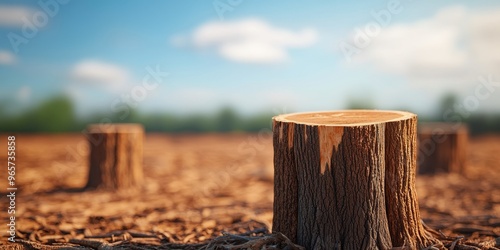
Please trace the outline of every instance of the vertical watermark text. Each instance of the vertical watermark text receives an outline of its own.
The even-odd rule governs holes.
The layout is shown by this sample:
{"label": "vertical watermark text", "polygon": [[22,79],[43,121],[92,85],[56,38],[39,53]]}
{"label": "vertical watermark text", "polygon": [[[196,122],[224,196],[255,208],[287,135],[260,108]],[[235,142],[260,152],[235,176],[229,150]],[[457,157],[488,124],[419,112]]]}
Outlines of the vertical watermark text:
{"label": "vertical watermark text", "polygon": [[8,185],[7,190],[7,196],[9,203],[8,209],[7,214],[8,212],[9,223],[7,224],[8,230],[7,229],[8,235],[8,240],[11,242],[15,242],[16,228],[16,191],[17,191],[15,175],[16,175],[16,136],[8,136],[7,139],[7,181]]}

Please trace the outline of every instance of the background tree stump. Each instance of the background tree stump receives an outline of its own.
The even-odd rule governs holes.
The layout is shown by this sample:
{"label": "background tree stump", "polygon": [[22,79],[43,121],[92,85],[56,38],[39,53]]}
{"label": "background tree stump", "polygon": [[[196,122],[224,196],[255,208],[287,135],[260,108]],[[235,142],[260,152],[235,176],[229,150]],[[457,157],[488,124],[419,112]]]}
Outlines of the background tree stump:
{"label": "background tree stump", "polygon": [[86,189],[96,189],[94,188],[115,190],[125,188],[131,188],[138,187],[143,182],[143,149],[144,131],[142,125],[136,124],[94,124],[87,127],[90,150],[90,165],[87,185]]}
{"label": "background tree stump", "polygon": [[468,130],[466,125],[457,123],[423,123],[418,126],[419,155],[418,153],[418,174],[451,173],[459,173],[463,174],[465,170],[465,165],[467,152],[468,136]]}
{"label": "background tree stump", "polygon": [[433,245],[442,248],[442,244],[428,233],[421,223],[415,187],[416,155],[416,115],[407,112],[364,110],[303,113],[281,115],[273,118],[273,135],[275,172],[273,232],[282,232],[294,242],[309,249],[387,249],[404,246],[413,249],[419,249]]}

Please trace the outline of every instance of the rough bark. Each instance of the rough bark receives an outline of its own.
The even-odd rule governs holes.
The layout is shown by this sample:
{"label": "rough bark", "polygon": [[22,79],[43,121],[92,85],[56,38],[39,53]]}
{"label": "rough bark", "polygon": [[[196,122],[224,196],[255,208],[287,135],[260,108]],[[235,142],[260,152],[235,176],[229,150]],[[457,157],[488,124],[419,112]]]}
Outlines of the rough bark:
{"label": "rough bark", "polygon": [[385,140],[386,150],[385,154],[386,162],[386,173],[385,180],[387,213],[392,242],[393,246],[407,246],[413,249],[422,249],[434,245],[442,247],[441,243],[435,239],[425,230],[421,221],[415,184],[417,151],[416,116],[410,119],[394,122],[390,122],[386,123],[386,129]]}
{"label": "rough bark", "polygon": [[419,125],[418,136],[419,145],[418,172],[420,174],[451,173],[457,173],[462,174],[466,171],[465,167],[468,139],[468,130],[466,126],[462,124],[442,123],[427,123]]}
{"label": "rough bark", "polygon": [[131,124],[104,124],[100,125],[90,125],[87,130],[90,149],[90,165],[88,179],[86,189],[102,189],[115,190],[129,188],[134,188],[140,186],[143,180],[143,148],[144,132],[141,125]]}
{"label": "rough bark", "polygon": [[[403,246],[414,248],[423,248],[439,242],[426,233],[420,220],[415,188],[416,152],[416,115],[396,111],[392,116],[382,111],[339,111],[326,113],[307,113],[315,119],[304,118],[302,114],[273,117],[275,181],[273,232],[281,232],[298,244],[310,249],[388,249]],[[364,119],[363,115],[370,116],[377,112],[376,117]]]}
{"label": "rough bark", "polygon": [[[295,166],[294,153],[295,152],[291,151],[287,154],[283,154],[278,157],[274,157],[275,175],[274,186],[275,184],[275,189],[285,187],[278,193],[275,192],[274,199],[274,205],[273,209],[274,213],[274,220],[287,222],[280,224],[274,224],[273,229],[276,231],[288,236],[288,238],[294,242],[296,242],[296,236],[295,231],[298,225],[297,211],[298,209],[298,195],[297,171]],[[273,133],[273,142],[275,149],[275,153],[288,152],[289,145],[293,144],[293,137],[287,133],[289,131],[293,131],[293,124],[283,124],[280,129],[287,132],[286,134],[280,133]]]}

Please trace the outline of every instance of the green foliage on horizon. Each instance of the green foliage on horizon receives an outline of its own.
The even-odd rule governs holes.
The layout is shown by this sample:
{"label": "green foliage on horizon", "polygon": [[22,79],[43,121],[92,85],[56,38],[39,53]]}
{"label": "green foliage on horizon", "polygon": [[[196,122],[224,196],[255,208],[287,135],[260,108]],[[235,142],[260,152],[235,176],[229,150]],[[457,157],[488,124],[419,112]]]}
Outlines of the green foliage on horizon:
{"label": "green foliage on horizon", "polygon": [[473,135],[477,134],[492,133],[500,133],[500,114],[496,113],[495,114],[472,111],[468,110],[457,95],[453,93],[447,93],[441,97],[440,103],[436,114],[432,117],[419,120],[455,123],[463,123],[468,125],[469,131]]}
{"label": "green foliage on horizon", "polygon": [[4,105],[0,105],[0,133],[5,132],[47,132],[51,133],[60,132],[79,132],[85,129],[88,124],[97,123],[142,123],[147,132],[171,132],[175,133],[184,132],[192,132],[196,133],[211,132],[257,132],[264,128],[271,129],[272,113],[265,114],[265,113],[249,116],[242,116],[230,107],[224,107],[214,114],[205,114],[199,113],[184,115],[180,115],[165,113],[141,113],[131,108],[125,112],[111,113],[97,113],[84,119],[77,119],[74,110],[74,106],[68,97],[58,96],[41,103],[35,107],[25,111],[18,115],[8,115],[4,110]]}
{"label": "green foliage on horizon", "polygon": [[77,126],[77,122],[74,113],[74,108],[70,99],[66,97],[58,96],[40,103],[37,107],[31,109],[18,116],[14,116],[10,117],[3,112],[0,122],[0,131],[25,132],[57,132],[74,130]]}
{"label": "green foliage on horizon", "polygon": [[375,106],[371,100],[367,98],[349,98],[349,100],[347,102],[346,109],[374,109],[375,107]]}
{"label": "green foliage on horizon", "polygon": [[[217,132],[257,132],[263,129],[271,129],[271,117],[278,114],[264,113],[248,116],[243,116],[230,107],[224,107],[212,114],[199,113],[183,115],[168,113],[143,113],[130,109],[115,113],[97,113],[84,119],[78,119],[75,113],[74,106],[69,97],[57,96],[42,102],[38,105],[17,115],[9,115],[6,111],[6,103],[0,103],[0,133],[9,132],[27,132],[31,133],[40,132],[56,133],[61,132],[82,132],[88,124],[95,123],[141,123],[148,132],[194,133]],[[435,110],[439,113],[428,117],[419,116],[419,121],[462,122],[468,124],[472,134],[491,133],[500,133],[500,114],[484,114],[473,112],[468,113],[456,108],[457,98],[450,94],[443,97],[440,106]],[[368,102],[364,103],[357,100],[349,102],[349,108],[370,108],[371,104]]]}

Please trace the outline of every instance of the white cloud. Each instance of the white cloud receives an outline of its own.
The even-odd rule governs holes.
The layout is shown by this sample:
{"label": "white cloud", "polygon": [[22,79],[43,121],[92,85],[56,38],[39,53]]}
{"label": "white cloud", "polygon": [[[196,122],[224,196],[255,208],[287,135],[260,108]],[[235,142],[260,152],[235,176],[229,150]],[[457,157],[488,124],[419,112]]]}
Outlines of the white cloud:
{"label": "white cloud", "polygon": [[244,20],[229,22],[215,21],[206,23],[197,28],[188,38],[184,38],[177,36],[173,37],[172,42],[177,45],[180,43],[188,43],[200,49],[211,49],[224,58],[232,61],[244,63],[280,63],[289,59],[288,49],[309,47],[317,41],[317,32],[313,29],[309,28],[294,32],[286,29],[274,27],[262,20],[256,19],[246,19]]}
{"label": "white cloud", "polygon": [[475,14],[468,24],[466,35],[470,36],[469,48],[475,62],[476,62],[487,71],[498,70],[500,69],[500,51],[499,47],[500,43],[500,9],[495,9]]}
{"label": "white cloud", "polygon": [[24,24],[25,20],[31,20],[30,18],[34,15],[34,11],[30,9],[25,7],[15,6],[7,6],[3,5],[5,6],[0,6],[0,26],[9,27],[20,27]]}
{"label": "white cloud", "polygon": [[71,76],[76,80],[82,83],[101,84],[109,85],[117,87],[122,86],[129,83],[130,79],[128,71],[121,67],[113,64],[96,60],[85,60],[78,63],[72,68],[71,72]]}
{"label": "white cloud", "polygon": [[382,30],[378,36],[372,38],[372,42],[357,55],[353,59],[358,62],[370,63],[380,70],[389,73],[408,77],[413,81],[421,83],[445,83],[454,84],[468,82],[474,82],[478,75],[485,74],[500,74],[500,50],[498,46],[500,42],[500,9],[484,11],[472,11],[460,6],[454,6],[443,9],[430,18],[410,23],[392,25]]}
{"label": "white cloud", "polygon": [[0,65],[9,65],[15,63],[16,59],[15,55],[8,51],[2,50],[0,50]]}

